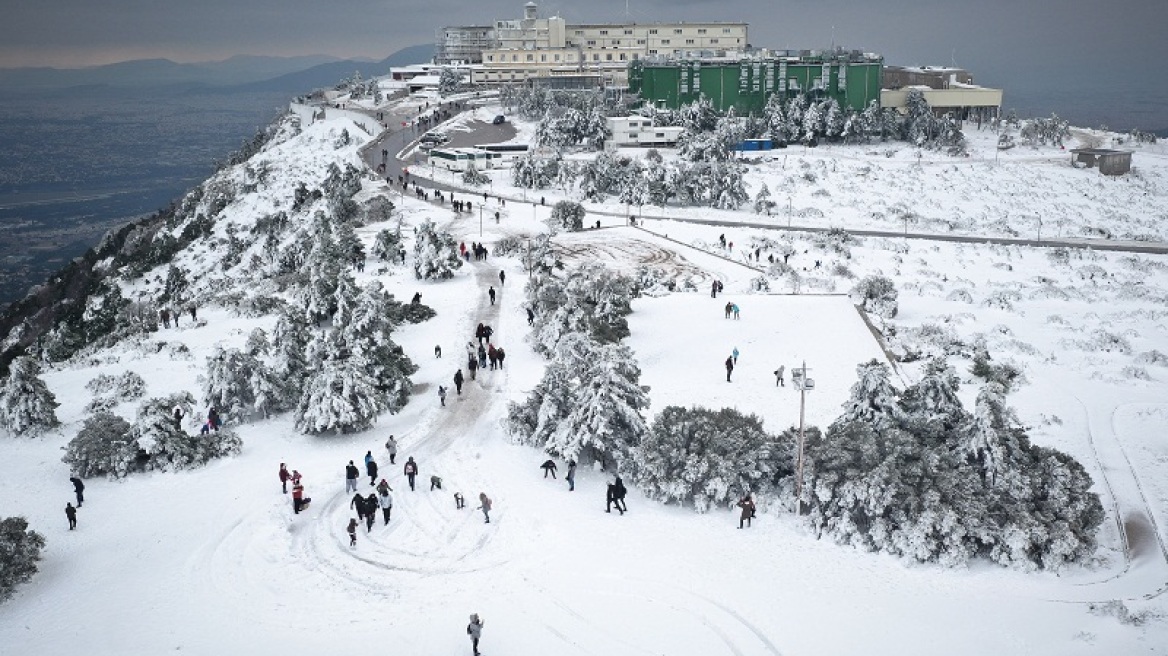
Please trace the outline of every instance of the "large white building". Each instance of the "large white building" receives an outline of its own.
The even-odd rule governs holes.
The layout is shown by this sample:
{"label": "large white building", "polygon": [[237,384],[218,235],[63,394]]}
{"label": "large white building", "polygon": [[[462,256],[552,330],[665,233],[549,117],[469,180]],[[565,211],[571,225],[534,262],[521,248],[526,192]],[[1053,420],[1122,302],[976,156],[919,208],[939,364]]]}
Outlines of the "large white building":
{"label": "large white building", "polygon": [[727,53],[745,49],[748,44],[748,27],[746,23],[659,23],[569,24],[559,16],[540,18],[535,2],[527,2],[522,20],[496,20],[489,36],[484,36],[484,27],[447,27],[442,30],[437,49],[436,62],[440,64],[465,63],[482,64],[471,74],[475,82],[518,82],[534,79],[565,78],[583,78],[608,86],[624,86],[627,82],[627,68],[630,61],[658,55],[679,55],[689,52]]}

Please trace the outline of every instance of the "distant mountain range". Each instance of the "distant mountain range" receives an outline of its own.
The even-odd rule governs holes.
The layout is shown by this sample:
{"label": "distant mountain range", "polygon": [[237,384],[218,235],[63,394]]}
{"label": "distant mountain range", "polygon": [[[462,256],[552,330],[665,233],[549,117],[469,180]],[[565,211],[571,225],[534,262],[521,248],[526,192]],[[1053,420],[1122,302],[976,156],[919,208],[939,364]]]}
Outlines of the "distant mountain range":
{"label": "distant mountain range", "polygon": [[0,69],[0,92],[60,91],[78,87],[103,87],[133,89],[178,85],[216,87],[234,91],[284,91],[303,93],[322,86],[330,86],[358,71],[365,77],[387,74],[389,67],[419,63],[429,61],[435,48],[431,44],[406,47],[380,61],[362,61],[319,55],[276,57],[239,55],[222,61],[184,64],[164,59],[135,60],[79,69],[62,69],[43,67]]}

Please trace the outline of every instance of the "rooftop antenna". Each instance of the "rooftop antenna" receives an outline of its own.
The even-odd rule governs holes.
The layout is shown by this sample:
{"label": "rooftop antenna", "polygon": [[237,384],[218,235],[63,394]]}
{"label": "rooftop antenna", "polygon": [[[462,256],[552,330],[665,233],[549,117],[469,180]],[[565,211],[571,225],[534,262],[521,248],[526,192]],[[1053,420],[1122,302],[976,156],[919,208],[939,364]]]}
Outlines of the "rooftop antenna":
{"label": "rooftop antenna", "polygon": [[833,24],[831,27],[831,51],[833,51],[834,53],[835,48],[835,44],[834,33],[835,27]]}

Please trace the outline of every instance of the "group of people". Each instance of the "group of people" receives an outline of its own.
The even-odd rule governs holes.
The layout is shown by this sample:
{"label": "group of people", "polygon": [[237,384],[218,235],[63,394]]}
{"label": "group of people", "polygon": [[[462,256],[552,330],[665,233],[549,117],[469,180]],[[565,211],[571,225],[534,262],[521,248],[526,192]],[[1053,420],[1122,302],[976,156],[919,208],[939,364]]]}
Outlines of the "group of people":
{"label": "group of people", "polygon": [[71,502],[67,502],[65,512],[70,530],[75,530],[77,523],[77,509],[83,506],[85,485],[78,476],[74,475],[69,479],[73,486],[77,504],[75,508]]}
{"label": "group of people", "polygon": [[291,482],[292,486],[292,494],[294,514],[298,514],[307,507],[311,500],[311,498],[305,496],[301,473],[294,469],[289,472],[285,463],[280,463],[280,467],[278,476],[282,486],[282,493],[288,494],[288,483]]}
{"label": "group of people", "polygon": [[[178,309],[172,310],[168,308],[163,308],[159,310],[159,318],[164,328],[169,328],[173,319],[175,329],[179,327],[179,322],[182,310]],[[197,309],[195,305],[191,304],[185,309],[189,313],[193,322],[197,320]]]}
{"label": "group of people", "polygon": [[488,249],[482,244],[474,241],[468,249],[465,242],[461,242],[459,248],[460,254],[468,263],[473,256],[476,261],[486,260],[488,255]]}

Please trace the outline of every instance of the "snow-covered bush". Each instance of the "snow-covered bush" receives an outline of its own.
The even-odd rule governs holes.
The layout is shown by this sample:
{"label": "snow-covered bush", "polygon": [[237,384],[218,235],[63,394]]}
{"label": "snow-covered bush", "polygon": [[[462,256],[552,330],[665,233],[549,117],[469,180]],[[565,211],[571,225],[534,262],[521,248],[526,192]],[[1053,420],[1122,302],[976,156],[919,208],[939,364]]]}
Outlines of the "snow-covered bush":
{"label": "snow-covered bush", "polygon": [[513,235],[509,235],[500,238],[493,246],[492,254],[498,257],[506,257],[520,254],[526,249],[527,241],[524,239]]}
{"label": "snow-covered bush", "polygon": [[479,186],[487,184],[490,180],[486,175],[478,171],[474,164],[470,163],[465,170],[461,178],[464,183],[471,186]]}
{"label": "snow-covered bush", "polygon": [[59,424],[54,410],[59,406],[55,397],[41,378],[39,365],[31,357],[24,356],[14,359],[10,364],[8,377],[0,382],[0,425],[14,435],[36,435]]}
{"label": "snow-covered bush", "polygon": [[731,505],[748,492],[768,494],[772,492],[780,479],[793,474],[791,445],[782,445],[764,430],[760,419],[753,415],[744,415],[730,408],[715,411],[703,408],[671,406],[664,409],[654,420],[649,432],[636,451],[636,479],[650,497],[669,502],[692,503],[699,513],[715,507]]}
{"label": "snow-covered bush", "polygon": [[372,425],[381,406],[375,380],[367,373],[364,360],[355,356],[344,359],[325,360],[307,380],[295,413],[295,424],[298,430],[307,434],[339,433],[344,434],[364,430]]}
{"label": "snow-covered bush", "polygon": [[243,422],[256,406],[257,395],[256,384],[264,389],[265,395],[271,398],[276,384],[274,377],[256,356],[238,349],[225,349],[218,347],[207,359],[203,372],[203,401],[205,405],[216,408],[223,419],[231,423]]}
{"label": "snow-covered bush", "polygon": [[886,319],[894,319],[898,311],[898,306],[897,302],[898,294],[891,280],[885,276],[875,275],[870,275],[861,279],[849,293],[850,299],[864,310]]}
{"label": "snow-covered bush", "polygon": [[414,251],[414,267],[415,277],[419,279],[448,279],[453,277],[455,271],[464,264],[459,256],[457,245],[454,239],[448,232],[438,231],[433,221],[428,220],[417,228]]}
{"label": "snow-covered bush", "polygon": [[553,233],[560,230],[577,231],[582,230],[586,211],[582,205],[572,201],[565,200],[555,203],[547,222]]}
{"label": "snow-covered bush", "polygon": [[1013,412],[1005,404],[1005,387],[991,382],[979,393],[974,413],[965,412],[957,395],[958,382],[954,371],[938,360],[930,363],[922,380],[899,395],[889,382],[887,367],[874,361],[860,367],[860,377],[842,414],[819,439],[807,440],[805,452],[806,485],[801,499],[808,509],[808,521],[818,533],[857,547],[955,566],[978,556],[1013,567],[1055,569],[1090,555],[1095,548],[1095,532],[1105,517],[1098,496],[1091,491],[1091,478],[1080,464],[1065,454],[1032,445]]}
{"label": "snow-covered bush", "polygon": [[145,393],[145,381],[140,375],[132,371],[127,371],[120,375],[98,374],[86,384],[86,388],[96,396],[107,397],[117,397],[119,401],[134,400],[142,397]]}
{"label": "snow-covered bush", "polygon": [[377,258],[383,261],[393,262],[399,260],[402,240],[400,227],[392,230],[388,229],[384,229],[377,233],[372,249],[372,255]]}
{"label": "snow-covered bush", "polygon": [[104,475],[113,478],[124,478],[134,469],[138,454],[138,445],[130,435],[131,425],[123,418],[108,412],[98,412],[86,418],[81,429],[65,448],[66,452],[62,459],[78,477],[87,478]]}
{"label": "snow-covered bush", "polygon": [[45,545],[45,538],[36,531],[28,529],[28,521],[23,517],[7,517],[0,521],[0,604],[13,595],[17,586],[26,582],[38,571],[38,564],[41,558],[41,551]]}
{"label": "snow-covered bush", "polygon": [[135,423],[131,426],[130,435],[147,458],[145,466],[150,469],[164,471],[175,471],[199,467],[214,459],[238,454],[242,448],[242,441],[229,427],[203,434],[189,434],[174,421],[173,408],[180,407],[188,414],[194,406],[194,399],[191,394],[184,392],[150,399],[140,405]]}

